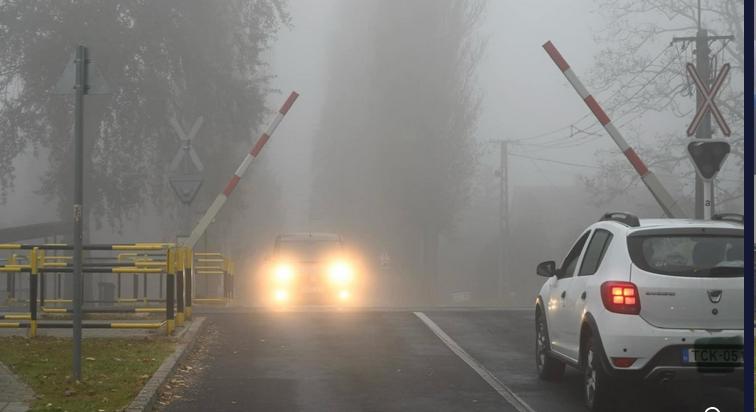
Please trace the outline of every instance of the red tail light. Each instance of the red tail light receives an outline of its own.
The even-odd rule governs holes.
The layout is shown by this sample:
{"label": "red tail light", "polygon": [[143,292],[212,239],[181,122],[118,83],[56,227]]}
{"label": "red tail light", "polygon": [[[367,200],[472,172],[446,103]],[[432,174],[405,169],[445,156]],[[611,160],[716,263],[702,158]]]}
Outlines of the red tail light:
{"label": "red tail light", "polygon": [[623,368],[627,368],[633,365],[636,359],[637,358],[615,357],[614,357],[610,359],[612,359],[612,363],[617,367]]}
{"label": "red tail light", "polygon": [[637,287],[631,282],[610,281],[604,282],[601,286],[601,295],[603,303],[606,309],[612,312],[626,314],[640,314],[640,302]]}

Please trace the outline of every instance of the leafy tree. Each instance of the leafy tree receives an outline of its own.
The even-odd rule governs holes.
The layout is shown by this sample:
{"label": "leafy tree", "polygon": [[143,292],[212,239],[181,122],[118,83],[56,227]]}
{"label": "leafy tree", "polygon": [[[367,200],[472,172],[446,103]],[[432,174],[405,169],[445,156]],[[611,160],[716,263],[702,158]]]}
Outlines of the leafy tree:
{"label": "leafy tree", "polygon": [[357,5],[344,1],[343,12],[349,17],[348,36],[334,38],[330,70],[333,74],[316,144],[315,167],[314,214],[341,226],[341,230],[364,242],[368,251],[390,251],[393,264],[402,265],[402,272],[421,275],[423,289],[430,298],[435,282],[439,235],[453,228],[453,221],[466,201],[475,162],[473,135],[478,117],[480,100],[474,85],[474,73],[483,45],[475,36],[475,29],[484,7],[482,2],[422,0],[409,2],[389,2],[371,0]]}
{"label": "leafy tree", "polygon": [[[695,86],[685,71],[685,63],[695,61],[695,43],[671,42],[673,37],[695,36],[699,19],[696,0],[596,0],[597,9],[606,20],[606,26],[595,36],[603,48],[597,55],[590,80],[594,93],[613,92],[604,103],[614,122],[632,140],[640,155],[661,178],[671,183],[683,183],[677,194],[692,213],[695,170],[688,159],[685,147],[689,141],[684,131],[695,112]],[[724,172],[716,182],[717,204],[729,203],[728,208],[742,208],[744,165],[744,88],[744,0],[702,0],[701,24],[712,35],[734,35],[735,41],[724,43],[720,41],[711,43],[712,77],[724,63],[731,63],[730,78],[717,97],[717,101],[733,132],[729,140],[733,148]],[[599,172],[585,180],[595,199],[604,202],[622,196],[639,183],[639,179],[622,156],[600,152],[598,157],[602,166]],[[673,131],[648,134],[641,123],[649,113],[660,112],[668,119],[678,118]],[[587,131],[597,132],[602,129],[594,123]],[[712,118],[712,131],[719,133],[718,127]]]}
{"label": "leafy tree", "polygon": [[201,0],[121,1],[90,0],[71,2],[48,0],[0,1],[0,167],[0,193],[5,197],[15,182],[11,160],[31,149],[40,157],[37,161],[48,166],[39,191],[55,204],[61,216],[69,218],[72,192],[72,99],[54,95],[50,92],[77,44],[90,47],[90,54],[109,84],[112,94],[85,98],[85,209],[99,225],[103,220],[118,228],[150,203],[160,206],[172,206],[172,200],[166,201],[166,168],[178,146],[178,140],[168,122],[173,116],[187,126],[199,115],[205,120],[198,139],[199,150],[206,166],[203,191],[216,194],[236,166],[236,159],[228,163],[229,153],[238,153],[237,147],[249,145],[251,134],[266,116],[264,99],[269,91],[262,54],[270,43],[280,25],[289,21],[284,0],[238,0],[215,2]]}

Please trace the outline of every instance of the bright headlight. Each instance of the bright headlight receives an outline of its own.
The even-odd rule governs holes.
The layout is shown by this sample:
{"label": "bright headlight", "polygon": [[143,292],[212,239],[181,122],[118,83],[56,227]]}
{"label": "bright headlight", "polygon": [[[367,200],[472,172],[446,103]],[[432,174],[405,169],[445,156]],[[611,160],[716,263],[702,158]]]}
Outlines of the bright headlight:
{"label": "bright headlight", "polygon": [[329,269],[329,275],[330,279],[333,283],[340,284],[344,284],[348,283],[352,281],[354,275],[353,270],[351,266],[344,262],[335,262]]}
{"label": "bright headlight", "polygon": [[290,265],[282,264],[276,267],[274,272],[275,280],[281,283],[286,283],[291,281],[294,276],[294,270]]}

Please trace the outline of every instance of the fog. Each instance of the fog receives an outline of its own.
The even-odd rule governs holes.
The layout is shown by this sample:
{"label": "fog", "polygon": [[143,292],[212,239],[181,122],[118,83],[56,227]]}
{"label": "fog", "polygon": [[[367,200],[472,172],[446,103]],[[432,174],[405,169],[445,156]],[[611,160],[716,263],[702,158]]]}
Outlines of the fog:
{"label": "fog", "polygon": [[[208,114],[216,100],[203,101],[192,86],[206,91],[201,70],[183,84],[187,94],[178,94],[173,108],[186,128],[201,114],[209,121],[195,142],[209,172],[191,209],[195,223],[218,193],[291,90],[301,94],[200,245],[225,252],[244,264],[243,277],[252,277],[278,232],[309,231],[339,232],[367,263],[374,288],[370,305],[531,305],[542,279],[535,276],[536,263],[547,260],[560,261],[582,229],[610,210],[630,211],[644,218],[664,215],[621,154],[541,46],[550,39],[611,116],[630,143],[689,213],[693,213],[693,170],[684,154],[685,133],[696,98],[675,90],[673,106],[637,105],[634,94],[651,76],[625,76],[608,85],[604,76],[613,70],[632,73],[667,47],[673,36],[694,35],[690,25],[665,16],[629,15],[623,22],[641,27],[651,21],[681,30],[648,35],[626,67],[607,68],[612,21],[602,1],[500,1],[460,3],[449,1],[384,2],[376,0],[290,0],[284,7],[289,15],[260,48],[253,76],[265,109],[248,102],[255,111],[244,124],[234,124],[244,113]],[[172,240],[188,231],[163,170],[134,178],[153,188],[131,209],[114,218],[103,211],[103,223],[89,225],[91,242]],[[60,198],[40,193],[42,175],[59,170],[49,166],[50,142],[39,141],[14,155],[15,180],[2,207],[1,228],[61,219]],[[718,197],[728,200],[717,209],[743,213],[742,103],[743,87],[743,33],[728,49],[740,58],[740,64],[727,54],[718,55],[735,66],[725,87],[733,104],[723,109],[732,126],[737,147],[720,174]],[[507,238],[501,244],[499,224],[499,140],[509,141]],[[155,135],[163,158],[171,159],[179,143],[166,122]],[[691,57],[691,46],[686,50],[669,49],[663,58],[678,59],[671,67],[677,74]],[[119,85],[112,62],[104,62],[106,78]],[[724,32],[731,27],[711,17],[712,32]],[[207,42],[186,53],[202,56],[214,43]],[[107,180],[88,180],[88,193],[97,193],[91,185],[113,183]],[[392,258],[389,265],[378,265],[378,257],[385,252]],[[101,43],[93,45],[93,55],[106,54]],[[675,77],[669,83],[686,84],[685,77]],[[72,47],[81,36],[72,35],[67,41]],[[240,280],[241,288],[248,292],[250,282]],[[661,96],[669,92],[653,85]],[[181,104],[183,96],[195,103]]]}

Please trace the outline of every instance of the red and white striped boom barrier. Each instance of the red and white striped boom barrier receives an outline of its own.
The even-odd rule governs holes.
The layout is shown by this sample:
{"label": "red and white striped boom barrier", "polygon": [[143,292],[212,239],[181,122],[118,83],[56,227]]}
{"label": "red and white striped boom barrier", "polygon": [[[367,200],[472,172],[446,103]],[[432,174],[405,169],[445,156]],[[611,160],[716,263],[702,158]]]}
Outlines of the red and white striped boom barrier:
{"label": "red and white striped boom barrier", "polygon": [[218,213],[229,197],[246,171],[259,154],[266,143],[270,138],[299,95],[298,93],[292,92],[281,107],[266,131],[262,134],[246,156],[229,181],[223,191],[219,194],[195,227],[184,245],[193,248],[196,243],[206,230],[208,226]]}
{"label": "red and white striped boom barrier", "polygon": [[543,45],[543,47],[582,99],[623,153],[639,175],[644,183],[669,218],[682,218],[688,216],[664,187],[654,173],[650,171],[634,150],[629,145],[596,100],[590,94],[550,40]]}

